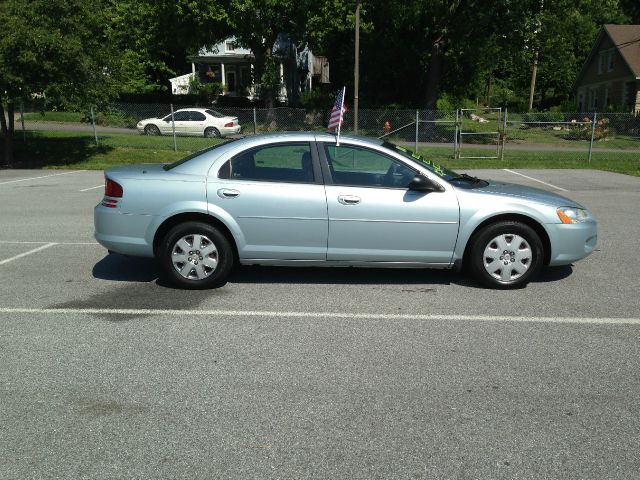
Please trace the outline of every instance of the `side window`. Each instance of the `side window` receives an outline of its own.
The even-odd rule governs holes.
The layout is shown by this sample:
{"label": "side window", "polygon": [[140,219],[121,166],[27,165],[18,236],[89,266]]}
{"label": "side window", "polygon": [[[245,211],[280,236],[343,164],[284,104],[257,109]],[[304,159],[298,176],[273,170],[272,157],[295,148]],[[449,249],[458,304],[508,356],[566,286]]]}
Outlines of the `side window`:
{"label": "side window", "polygon": [[194,121],[204,121],[206,118],[204,114],[200,112],[195,111],[191,111],[189,120]]}
{"label": "side window", "polygon": [[369,187],[406,188],[417,172],[413,169],[398,161],[380,153],[365,148],[350,146],[337,146],[325,142],[324,146],[326,155],[334,184]]}
{"label": "side window", "polygon": [[246,151],[239,154],[224,164],[218,172],[219,178],[275,182],[314,183],[313,165],[309,143],[290,144],[271,145]]}
{"label": "side window", "polygon": [[[174,115],[174,121],[184,121],[189,120],[189,112],[185,111],[181,111],[183,112],[175,112]],[[169,116],[169,121],[171,121],[171,116]]]}

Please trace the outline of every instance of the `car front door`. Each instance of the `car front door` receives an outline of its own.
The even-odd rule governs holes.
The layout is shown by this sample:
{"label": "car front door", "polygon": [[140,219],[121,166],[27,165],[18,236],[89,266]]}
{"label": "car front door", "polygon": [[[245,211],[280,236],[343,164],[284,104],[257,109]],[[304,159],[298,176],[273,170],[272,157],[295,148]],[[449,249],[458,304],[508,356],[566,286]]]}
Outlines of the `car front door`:
{"label": "car front door", "polygon": [[320,143],[321,157],[328,167],[331,183],[326,186],[329,221],[327,260],[365,262],[413,262],[443,265],[450,263],[455,245],[459,226],[459,208],[457,198],[452,188],[446,184],[444,192],[421,192],[409,190],[407,186],[417,171],[397,159],[373,149],[343,143],[339,147],[332,143]]}
{"label": "car front door", "polygon": [[314,144],[307,142],[288,142],[268,145],[244,151],[230,159],[214,172],[210,173],[207,184],[208,204],[215,204],[231,215],[242,232],[243,238],[237,243],[241,259],[302,260],[326,260],[328,223],[326,198]]}

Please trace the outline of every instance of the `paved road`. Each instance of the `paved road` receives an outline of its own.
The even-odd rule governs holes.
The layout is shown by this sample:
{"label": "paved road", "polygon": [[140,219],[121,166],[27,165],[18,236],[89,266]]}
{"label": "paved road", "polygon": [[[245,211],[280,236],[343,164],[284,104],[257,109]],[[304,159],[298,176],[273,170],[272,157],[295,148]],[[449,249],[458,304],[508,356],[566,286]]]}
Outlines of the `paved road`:
{"label": "paved road", "polygon": [[43,171],[0,171],[0,443],[0,478],[354,478],[560,478],[626,479],[638,477],[640,369],[640,261],[638,256],[640,179],[602,171],[474,171],[473,173],[554,190],[589,205],[601,222],[599,248],[592,256],[570,268],[553,269],[521,291],[484,291],[460,274],[414,270],[240,268],[222,289],[200,292],[178,291],[162,283],[152,261],[109,255],[92,239],[92,208],[101,198],[101,172]]}

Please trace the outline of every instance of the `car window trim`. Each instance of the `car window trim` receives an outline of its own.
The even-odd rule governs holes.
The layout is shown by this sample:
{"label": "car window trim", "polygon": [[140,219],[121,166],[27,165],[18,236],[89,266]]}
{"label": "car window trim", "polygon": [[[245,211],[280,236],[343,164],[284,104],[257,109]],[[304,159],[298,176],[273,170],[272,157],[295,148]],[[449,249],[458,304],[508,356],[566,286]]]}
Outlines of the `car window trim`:
{"label": "car window trim", "polygon": [[[324,184],[323,176],[321,173],[320,163],[315,142],[302,140],[298,141],[288,141],[267,143],[237,152],[232,156],[223,162],[216,172],[215,176],[218,180],[236,182],[280,183],[304,185],[320,185]],[[312,159],[312,169],[315,179],[311,182],[307,182],[280,180],[271,180],[267,179],[261,180],[256,179],[226,178],[219,176],[222,169],[230,162],[239,155],[257,151],[265,148],[277,146],[285,146],[288,145],[305,145],[309,147],[309,151]]]}

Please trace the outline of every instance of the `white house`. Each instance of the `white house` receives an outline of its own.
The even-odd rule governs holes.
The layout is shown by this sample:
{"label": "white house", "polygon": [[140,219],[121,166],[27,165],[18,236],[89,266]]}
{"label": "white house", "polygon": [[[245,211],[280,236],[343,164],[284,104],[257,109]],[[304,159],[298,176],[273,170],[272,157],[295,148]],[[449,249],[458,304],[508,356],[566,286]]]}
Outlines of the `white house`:
{"label": "white house", "polygon": [[[253,99],[259,97],[259,86],[254,78],[254,56],[250,49],[239,46],[234,37],[230,37],[209,49],[203,48],[196,54],[187,58],[191,63],[191,73],[170,79],[173,94],[190,94],[190,81],[197,77],[202,83],[211,82],[218,82],[222,84],[225,95]],[[306,46],[302,48],[290,41],[288,37],[280,34],[274,46],[274,56],[280,60],[280,76],[282,86],[278,96],[280,101],[286,102],[295,99],[300,92],[310,90],[315,83],[329,83],[329,64],[326,57],[316,56]]]}

